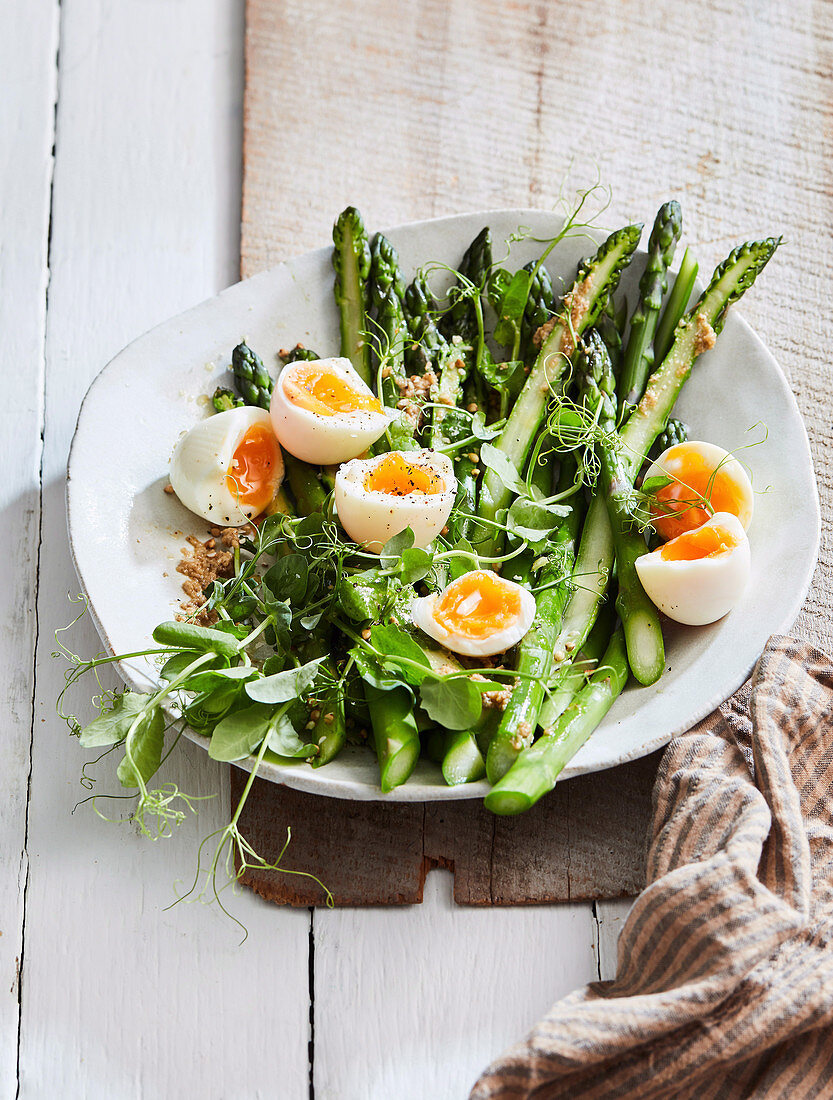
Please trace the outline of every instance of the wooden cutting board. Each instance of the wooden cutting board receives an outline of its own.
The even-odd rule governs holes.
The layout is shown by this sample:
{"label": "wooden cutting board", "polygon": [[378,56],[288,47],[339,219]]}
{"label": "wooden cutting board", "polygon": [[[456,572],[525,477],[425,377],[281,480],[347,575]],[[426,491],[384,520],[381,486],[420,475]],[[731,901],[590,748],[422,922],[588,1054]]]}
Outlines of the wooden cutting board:
{"label": "wooden cutting board", "polygon": [[[736,102],[737,53],[755,51],[755,43],[738,41],[731,5],[666,5],[660,20],[654,0],[612,0],[598,5],[496,0],[366,0],[333,4],[328,0],[248,0],[241,270],[244,277],[330,241],[333,218],[346,204],[358,205],[371,228],[451,213],[505,207],[554,207],[562,189],[568,194],[600,177],[616,187],[606,224],[620,223],[637,212],[647,219],[662,201],[677,196],[683,204],[688,242],[697,242],[702,270],[709,270],[740,237],[759,230],[779,232],[784,208],[794,207],[797,182],[823,190],[830,182],[809,180],[803,148],[826,123],[814,96],[779,141],[779,172],[760,172],[761,151],[772,146],[774,120],[746,110],[743,127],[698,116],[703,56],[686,48],[708,25],[708,79],[724,81],[727,104]],[[327,883],[340,905],[405,904],[420,901],[425,872],[434,865],[454,868],[456,900],[463,905],[515,904],[632,895],[641,887],[655,757],[565,783],[525,817],[497,820],[475,802],[415,805],[345,802],[306,795],[257,780],[241,826],[261,854],[275,856],[292,826],[287,865],[312,871]],[[796,226],[798,254],[780,267],[777,286],[811,326],[822,313],[805,297],[809,267],[818,286],[829,284],[830,257],[813,246],[813,227]],[[797,316],[778,307],[775,281],[756,289],[743,308],[789,369]],[[320,904],[324,897],[314,882],[294,876],[250,874],[243,881],[273,902],[298,905]],[[813,439],[825,430],[828,395],[810,361],[795,365],[793,381]],[[757,27],[763,42],[777,36],[788,66],[792,41],[805,30],[769,8]],[[829,622],[829,583],[815,588],[798,633],[818,639],[812,622]],[[747,71],[744,94],[755,99],[756,70]],[[232,798],[241,790],[243,774],[233,769]],[[670,79],[676,87],[670,108],[664,90]]]}

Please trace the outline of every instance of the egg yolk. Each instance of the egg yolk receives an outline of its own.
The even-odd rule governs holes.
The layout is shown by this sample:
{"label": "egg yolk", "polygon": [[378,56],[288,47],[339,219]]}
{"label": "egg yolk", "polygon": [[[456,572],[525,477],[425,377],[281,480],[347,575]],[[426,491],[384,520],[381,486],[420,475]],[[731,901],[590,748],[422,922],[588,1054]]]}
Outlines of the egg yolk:
{"label": "egg yolk", "polygon": [[738,541],[734,534],[718,525],[709,525],[683,534],[664,545],[659,552],[663,561],[690,561],[716,557],[737,547]]}
{"label": "egg yolk", "polygon": [[284,393],[292,404],[321,416],[330,417],[335,415],[360,411],[382,412],[381,403],[371,394],[358,392],[350,386],[349,382],[325,367],[311,363],[294,368],[284,384]]}
{"label": "egg yolk", "polygon": [[275,482],[280,460],[277,441],[271,431],[264,424],[256,424],[247,430],[234,452],[229,472],[226,476],[227,486],[240,506],[251,507],[258,514],[266,508],[274,496]]}
{"label": "egg yolk", "polygon": [[[670,484],[654,493],[658,505],[652,507],[654,530],[664,539],[669,540],[700,527],[707,522],[713,512],[728,512],[741,518],[746,508],[746,501],[732,477],[720,467],[715,471],[713,465],[696,451],[681,445],[664,459],[662,472],[673,479]],[[712,513],[702,507],[701,498],[708,500]]]}
{"label": "egg yolk", "polygon": [[521,604],[520,591],[492,573],[484,571],[473,571],[464,575],[449,585],[434,607],[433,616],[438,625],[450,633],[476,639],[488,637],[509,626],[521,616]]}
{"label": "egg yolk", "polygon": [[385,456],[365,474],[363,484],[366,491],[383,493],[394,496],[403,496],[415,493],[429,495],[442,492],[444,487],[443,479],[428,467],[407,461],[400,453],[392,453]]}

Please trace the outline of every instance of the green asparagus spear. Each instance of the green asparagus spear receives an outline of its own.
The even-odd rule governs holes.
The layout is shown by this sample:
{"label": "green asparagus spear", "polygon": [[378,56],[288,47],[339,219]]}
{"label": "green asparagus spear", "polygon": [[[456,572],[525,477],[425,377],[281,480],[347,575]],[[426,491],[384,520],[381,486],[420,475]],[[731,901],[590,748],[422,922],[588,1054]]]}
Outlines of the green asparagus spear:
{"label": "green asparagus spear", "polygon": [[524,750],[509,770],[485,797],[485,807],[495,813],[503,815],[520,813],[530,808],[544,795],[553,789],[564,767],[595,730],[625,686],[629,674],[623,630],[619,627],[614,634],[597,670],[558,720],[551,732],[544,734],[533,744]]}
{"label": "green asparagus spear", "polygon": [[651,446],[666,424],[681,389],[689,376],[696,358],[713,345],[724,324],[729,306],[741,298],[772,257],[781,241],[780,237],[745,243],[737,248],[717,267],[707,288],[676,328],[673,345],[661,365],[650,377],[644,397],[621,432],[624,448],[623,459],[632,478],[635,474]]}
{"label": "green asparagus spear", "polygon": [[320,357],[318,353],[299,344],[287,353],[286,356],[281,355],[285,364],[301,361],[318,361]]}
{"label": "green asparagus spear", "polygon": [[245,404],[242,398],[237,395],[231,390],[226,388],[218,387],[215,391],[212,397],[212,403],[213,407],[216,412],[222,412]]}
{"label": "green asparagus spear", "polygon": [[658,212],[650,237],[646,267],[639,284],[639,298],[631,320],[631,327],[618,388],[621,421],[625,421],[641,398],[654,362],[653,342],[663,298],[667,285],[667,269],[671,262],[682,230],[682,212],[678,202],[671,201],[664,204]]}
{"label": "green asparagus spear", "polygon": [[536,613],[533,624],[518,647],[517,670],[522,674],[512,692],[497,731],[491,741],[487,756],[487,774],[490,782],[495,783],[507,771],[523,748],[531,742],[537,726],[546,683],[552,665],[553,643],[559,629],[568,594],[566,580],[572,568],[574,532],[566,521],[559,529],[555,537],[553,550],[546,565],[541,569],[539,581],[543,588],[536,602]]}
{"label": "green asparagus spear", "polygon": [[365,695],[370,714],[376,751],[380,768],[380,780],[382,791],[386,794],[406,781],[415,766],[420,750],[420,739],[413,711],[413,701],[409,692],[402,687],[383,691],[365,682]]}
{"label": "green asparagus spear", "polygon": [[[314,767],[319,767],[331,761],[342,748],[346,740],[346,723],[344,694],[341,685],[338,684],[325,690],[319,699],[317,720],[313,715],[315,724],[309,735],[309,742],[318,745],[319,752],[312,762]],[[331,663],[330,672],[334,674],[334,668]]]}
{"label": "green asparagus spear", "polygon": [[545,731],[550,730],[558,717],[562,714],[574,697],[587,681],[590,674],[594,671],[610,641],[616,617],[613,602],[607,599],[602,605],[587,639],[582,648],[562,673],[557,686],[544,701],[539,716],[539,725]]}
{"label": "green asparagus spear", "polygon": [[232,369],[236,388],[246,404],[260,407],[269,411],[274,381],[259,357],[245,342],[241,342],[232,352]]}
{"label": "green asparagus spear", "polygon": [[[556,310],[557,301],[549,273],[542,263],[530,282],[529,293],[521,324],[521,356],[527,364],[531,364],[537,356],[537,349],[534,344],[533,338],[538,329],[547,322]],[[532,261],[523,268],[531,273],[535,270],[536,263]]]}
{"label": "green asparagus spear", "polygon": [[595,329],[585,335],[575,366],[583,402],[592,411],[603,434],[596,446],[601,462],[601,478],[613,539],[618,580],[618,595],[616,604],[624,629],[630,666],[637,680],[646,685],[653,683],[661,676],[664,666],[664,647],[659,615],[655,606],[644,591],[635,568],[635,562],[648,551],[644,535],[634,515],[633,475],[622,459],[620,442],[616,430],[615,381],[606,347]]}
{"label": "green asparagus spear", "polygon": [[648,455],[648,461],[654,461],[668,448],[684,442],[688,439],[688,426],[681,420],[673,417],[668,420],[665,428],[656,439]]}
{"label": "green asparagus spear", "polygon": [[486,774],[486,766],[474,732],[469,730],[450,731],[446,734],[444,754],[442,760],[442,771],[444,779],[450,787],[479,780]]}
{"label": "green asparagus spear", "polygon": [[[507,423],[495,446],[507,456],[517,469],[522,469],[543,419],[548,401],[576,347],[579,336],[596,318],[618,283],[621,272],[628,262],[639,241],[642,226],[630,225],[612,234],[599,249],[593,258],[580,264],[575,282],[565,298],[562,311],[552,322],[552,328],[543,338],[537,359],[512,410]],[[481,489],[479,511],[482,518],[494,522],[499,511],[509,505],[511,494],[496,473],[489,469],[484,477]],[[492,533],[486,545],[477,547],[485,554],[491,552],[501,541]]]}
{"label": "green asparagus spear", "polygon": [[698,271],[698,264],[688,248],[685,249],[679,271],[676,276],[664,310],[660,319],[654,339],[655,362],[661,363],[670,349],[674,336],[674,330],[688,308],[689,303]]}
{"label": "green asparagus spear", "polygon": [[[405,287],[399,266],[398,254],[389,240],[381,234],[376,234],[371,249],[370,287],[377,314],[376,321],[387,343],[387,354],[381,386],[380,398],[386,407],[396,409],[407,381],[405,365],[405,348],[408,336],[403,303]],[[391,422],[388,432],[391,450],[409,450],[419,448],[415,438],[416,425],[404,412]],[[384,436],[373,448],[378,453],[387,446],[387,440]]]}
{"label": "green asparagus spear", "polygon": [[334,253],[333,264],[336,273],[334,291],[340,315],[341,355],[349,358],[360,377],[369,385],[371,381],[370,348],[367,340],[368,280],[371,258],[367,235],[361,215],[355,207],[348,207],[338,217],[333,228]]}

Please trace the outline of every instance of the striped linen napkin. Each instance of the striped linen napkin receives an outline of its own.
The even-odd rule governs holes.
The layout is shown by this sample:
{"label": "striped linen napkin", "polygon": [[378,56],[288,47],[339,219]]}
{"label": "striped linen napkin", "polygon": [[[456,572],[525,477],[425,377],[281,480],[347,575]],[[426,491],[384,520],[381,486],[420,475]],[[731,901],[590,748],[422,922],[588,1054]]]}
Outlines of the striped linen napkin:
{"label": "striped linen napkin", "polygon": [[772,637],[749,683],[701,724],[668,745],[655,786],[646,888],[635,903],[619,938],[616,980],[593,984],[559,1001],[524,1040],[495,1061],[475,1084],[470,1100],[572,1097],[686,1098],[732,1100],[749,1097],[784,1098],[833,1097],[833,665],[821,652],[784,637]]}

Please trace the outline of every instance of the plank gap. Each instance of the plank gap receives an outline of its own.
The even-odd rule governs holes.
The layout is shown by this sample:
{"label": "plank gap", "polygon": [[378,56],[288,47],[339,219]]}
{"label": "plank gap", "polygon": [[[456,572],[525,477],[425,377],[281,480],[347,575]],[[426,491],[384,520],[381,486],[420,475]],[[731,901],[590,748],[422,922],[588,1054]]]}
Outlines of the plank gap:
{"label": "plank gap", "polygon": [[57,22],[54,62],[52,69],[52,102],[49,163],[48,198],[44,253],[45,259],[43,292],[44,308],[40,345],[41,394],[37,446],[38,469],[36,510],[37,533],[34,557],[34,581],[32,593],[33,619],[30,712],[24,822],[19,874],[22,879],[22,910],[19,953],[16,969],[17,1026],[15,1070],[15,1098],[20,1098],[23,1016],[23,986],[26,956],[27,909],[30,879],[29,845],[34,738],[38,679],[37,674],[40,645],[40,572],[43,537],[43,486],[46,416],[47,333],[49,321],[49,296],[51,281],[51,260],[58,107],[60,83],[60,49],[62,25],[61,0],[57,0],[52,19]]}

